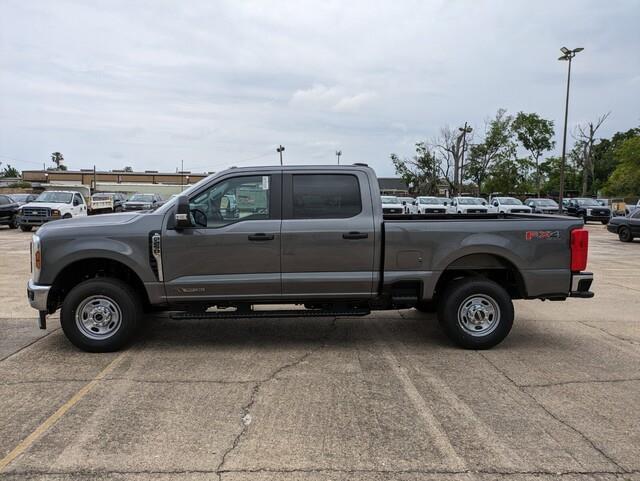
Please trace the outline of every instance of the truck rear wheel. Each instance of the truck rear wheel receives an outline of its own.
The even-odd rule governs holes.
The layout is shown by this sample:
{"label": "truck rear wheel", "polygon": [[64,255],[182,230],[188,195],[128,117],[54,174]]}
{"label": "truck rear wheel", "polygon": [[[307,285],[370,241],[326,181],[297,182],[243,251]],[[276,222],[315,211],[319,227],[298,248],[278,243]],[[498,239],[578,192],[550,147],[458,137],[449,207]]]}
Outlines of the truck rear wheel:
{"label": "truck rear wheel", "polygon": [[509,333],[513,325],[514,313],[512,301],[507,291],[498,284],[488,279],[475,277],[453,281],[446,289],[440,300],[438,307],[438,317],[443,328],[450,339],[461,347],[468,349],[488,349],[500,343]]}
{"label": "truck rear wheel", "polygon": [[629,228],[625,226],[621,226],[618,231],[618,234],[620,241],[625,242],[629,242],[633,241],[633,236],[630,229]]}
{"label": "truck rear wheel", "polygon": [[66,336],[76,347],[89,352],[110,352],[119,350],[130,341],[142,316],[142,306],[134,290],[127,284],[117,279],[105,278],[95,278],[83,282],[74,287],[65,298],[61,311],[61,326]]}
{"label": "truck rear wheel", "polygon": [[20,225],[20,230],[24,232],[30,232],[32,230],[32,226],[30,225]]}

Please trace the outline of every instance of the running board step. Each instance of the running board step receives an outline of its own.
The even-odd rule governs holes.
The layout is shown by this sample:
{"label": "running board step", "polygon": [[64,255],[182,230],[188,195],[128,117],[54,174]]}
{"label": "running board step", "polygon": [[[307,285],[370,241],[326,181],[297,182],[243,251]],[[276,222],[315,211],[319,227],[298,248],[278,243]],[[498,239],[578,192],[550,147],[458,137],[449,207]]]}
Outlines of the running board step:
{"label": "running board step", "polygon": [[370,314],[370,309],[319,310],[304,310],[271,310],[257,311],[253,310],[245,311],[232,311],[226,312],[222,311],[210,312],[177,312],[170,315],[171,319],[219,319],[242,318],[284,318],[307,317],[335,317],[358,316],[364,316]]}

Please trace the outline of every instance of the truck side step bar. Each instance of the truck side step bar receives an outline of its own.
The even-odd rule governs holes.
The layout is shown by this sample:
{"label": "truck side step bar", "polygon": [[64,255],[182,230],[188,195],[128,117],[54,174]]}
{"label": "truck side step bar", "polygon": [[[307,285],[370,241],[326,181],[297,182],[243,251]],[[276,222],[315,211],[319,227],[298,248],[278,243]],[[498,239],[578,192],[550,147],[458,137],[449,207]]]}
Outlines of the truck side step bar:
{"label": "truck side step bar", "polygon": [[364,316],[370,314],[370,309],[364,308],[356,308],[354,309],[338,309],[334,310],[328,309],[308,309],[286,310],[249,310],[202,312],[177,312],[170,315],[172,319],[182,320],[191,319],[218,319],[241,318],[283,318],[306,317],[335,317],[358,316]]}

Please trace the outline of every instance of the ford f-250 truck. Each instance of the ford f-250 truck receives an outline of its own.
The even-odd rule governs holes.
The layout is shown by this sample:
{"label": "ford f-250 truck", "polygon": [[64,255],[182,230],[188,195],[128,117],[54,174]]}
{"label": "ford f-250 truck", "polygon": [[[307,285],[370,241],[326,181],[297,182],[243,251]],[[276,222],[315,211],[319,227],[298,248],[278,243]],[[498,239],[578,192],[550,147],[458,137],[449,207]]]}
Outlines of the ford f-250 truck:
{"label": "ford f-250 truck", "polygon": [[[383,215],[375,171],[364,165],[345,166],[233,168],[206,178],[155,211],[80,218],[44,225],[32,239],[32,278],[28,284],[28,300],[40,313],[40,327],[46,328],[46,315],[61,309],[60,322],[70,342],[87,351],[113,351],[129,342],[144,312],[169,311],[177,319],[246,317],[359,316],[374,310],[414,308],[423,311],[437,311],[440,322],[451,339],[462,347],[481,349],[496,345],[508,335],[514,319],[513,299],[563,300],[570,296],[589,298],[593,274],[586,272],[588,234],[581,219],[538,215],[486,214],[464,215]],[[279,310],[272,304],[295,304],[299,309]]]}

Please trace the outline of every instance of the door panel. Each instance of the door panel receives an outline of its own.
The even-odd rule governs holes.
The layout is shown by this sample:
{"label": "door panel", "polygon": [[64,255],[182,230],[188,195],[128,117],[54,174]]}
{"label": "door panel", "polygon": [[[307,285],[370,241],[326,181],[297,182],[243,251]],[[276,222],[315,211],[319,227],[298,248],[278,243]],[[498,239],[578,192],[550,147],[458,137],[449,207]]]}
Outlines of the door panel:
{"label": "door panel", "polygon": [[241,300],[247,298],[279,299],[281,292],[280,260],[281,256],[281,198],[281,174],[276,172],[258,175],[236,175],[213,180],[212,184],[195,193],[190,199],[191,216],[197,209],[200,223],[204,219],[206,226],[201,225],[181,230],[166,229],[162,238],[162,258],[166,294],[169,301],[202,300]]}
{"label": "door panel", "polygon": [[[347,298],[366,298],[371,296],[373,283],[375,235],[370,189],[366,175],[360,172],[330,175],[310,172],[285,174],[283,193],[284,218],[282,225],[282,282],[283,296],[294,298],[340,297]],[[349,198],[348,192],[354,185],[358,190]],[[353,178],[335,180],[336,176]],[[355,207],[354,198],[359,203]]]}

